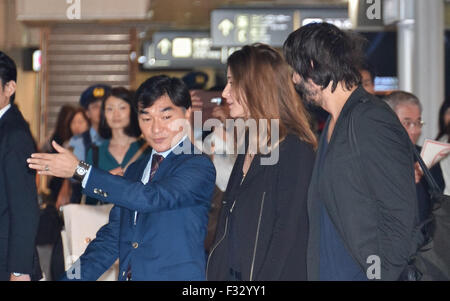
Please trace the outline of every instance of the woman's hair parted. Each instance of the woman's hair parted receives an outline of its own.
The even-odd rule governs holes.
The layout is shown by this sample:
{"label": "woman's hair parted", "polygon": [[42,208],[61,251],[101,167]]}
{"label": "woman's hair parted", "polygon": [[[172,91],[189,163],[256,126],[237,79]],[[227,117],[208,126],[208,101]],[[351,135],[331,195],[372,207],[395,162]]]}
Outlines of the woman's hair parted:
{"label": "woman's hair parted", "polygon": [[[270,119],[279,119],[279,135],[280,141],[284,139],[288,133],[293,133],[302,140],[311,144],[315,149],[317,146],[317,140],[311,128],[308,120],[309,116],[295,90],[291,77],[291,72],[289,67],[279,52],[267,45],[263,44],[246,45],[242,49],[235,52],[228,58],[228,64],[233,80],[232,90],[236,95],[239,101],[246,107],[250,114],[250,118],[257,120],[264,119],[268,120],[268,129],[267,136],[271,137]],[[275,142],[270,141],[271,145]]]}

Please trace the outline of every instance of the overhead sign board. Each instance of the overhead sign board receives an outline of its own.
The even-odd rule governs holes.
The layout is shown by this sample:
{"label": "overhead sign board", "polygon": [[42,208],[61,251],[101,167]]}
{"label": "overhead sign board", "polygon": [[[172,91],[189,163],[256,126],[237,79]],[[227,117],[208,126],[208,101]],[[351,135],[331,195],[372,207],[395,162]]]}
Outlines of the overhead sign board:
{"label": "overhead sign board", "polygon": [[281,47],[290,33],[301,26],[303,20],[313,20],[317,22],[329,22],[334,23],[340,27],[348,28],[352,26],[348,18],[348,10],[346,7],[329,9],[313,8],[283,9],[225,9],[218,9],[213,11],[211,15],[211,35],[214,47],[229,46],[241,46],[254,43],[264,43],[276,47]]}
{"label": "overhead sign board", "polygon": [[211,34],[214,46],[234,46],[250,44],[258,42],[269,44],[275,46],[281,46],[288,35],[294,28],[294,11],[290,10],[280,9],[269,10],[263,9],[219,9],[213,11],[211,17]]}
{"label": "overhead sign board", "polygon": [[153,35],[152,42],[145,45],[145,51],[146,61],[143,68],[189,68],[207,66],[223,66],[227,58],[234,50],[234,48],[223,47],[217,48],[212,48],[212,40],[209,32],[177,32],[170,31],[166,32],[158,32]]}

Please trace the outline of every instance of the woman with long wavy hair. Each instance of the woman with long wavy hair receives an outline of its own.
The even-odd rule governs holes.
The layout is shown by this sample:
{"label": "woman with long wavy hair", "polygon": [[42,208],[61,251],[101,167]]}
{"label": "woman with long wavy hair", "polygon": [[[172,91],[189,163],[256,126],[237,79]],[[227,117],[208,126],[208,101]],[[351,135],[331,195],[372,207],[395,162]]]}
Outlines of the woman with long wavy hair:
{"label": "woman with long wavy hair", "polygon": [[[309,125],[307,113],[295,90],[291,78],[291,70],[278,52],[269,46],[261,44],[255,44],[234,52],[228,59],[228,81],[222,95],[227,101],[232,119],[243,119],[247,125],[245,144],[245,154],[239,154],[235,164],[224,196],[222,208],[217,228],[215,241],[209,255],[207,266],[207,280],[306,280],[306,253],[308,228],[307,211],[307,194],[315,157],[316,139]],[[251,147],[252,143],[256,143],[257,147]],[[278,159],[270,161],[269,157]]]}

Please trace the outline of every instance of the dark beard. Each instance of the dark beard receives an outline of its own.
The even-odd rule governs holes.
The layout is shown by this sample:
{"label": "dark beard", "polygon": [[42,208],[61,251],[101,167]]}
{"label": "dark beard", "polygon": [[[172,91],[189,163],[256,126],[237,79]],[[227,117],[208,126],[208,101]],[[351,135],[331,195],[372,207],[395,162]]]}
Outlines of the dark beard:
{"label": "dark beard", "polygon": [[302,100],[304,104],[307,108],[320,107],[321,107],[319,103],[315,101],[314,100],[314,99],[317,94],[317,92],[312,91],[305,86],[304,81],[303,81],[298,82],[300,83],[294,84],[295,89],[299,95]]}

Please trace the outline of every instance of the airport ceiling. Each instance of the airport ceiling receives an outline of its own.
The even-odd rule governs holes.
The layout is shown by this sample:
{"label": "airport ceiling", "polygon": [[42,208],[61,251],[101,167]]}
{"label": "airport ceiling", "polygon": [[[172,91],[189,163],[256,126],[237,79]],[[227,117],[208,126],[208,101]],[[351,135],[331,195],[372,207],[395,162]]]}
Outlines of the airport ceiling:
{"label": "airport ceiling", "polygon": [[179,29],[208,29],[210,25],[210,15],[213,10],[218,8],[235,7],[288,7],[304,5],[307,6],[333,7],[338,6],[347,6],[348,0],[261,0],[257,1],[239,0],[151,0],[149,15],[150,19],[154,25]]}

